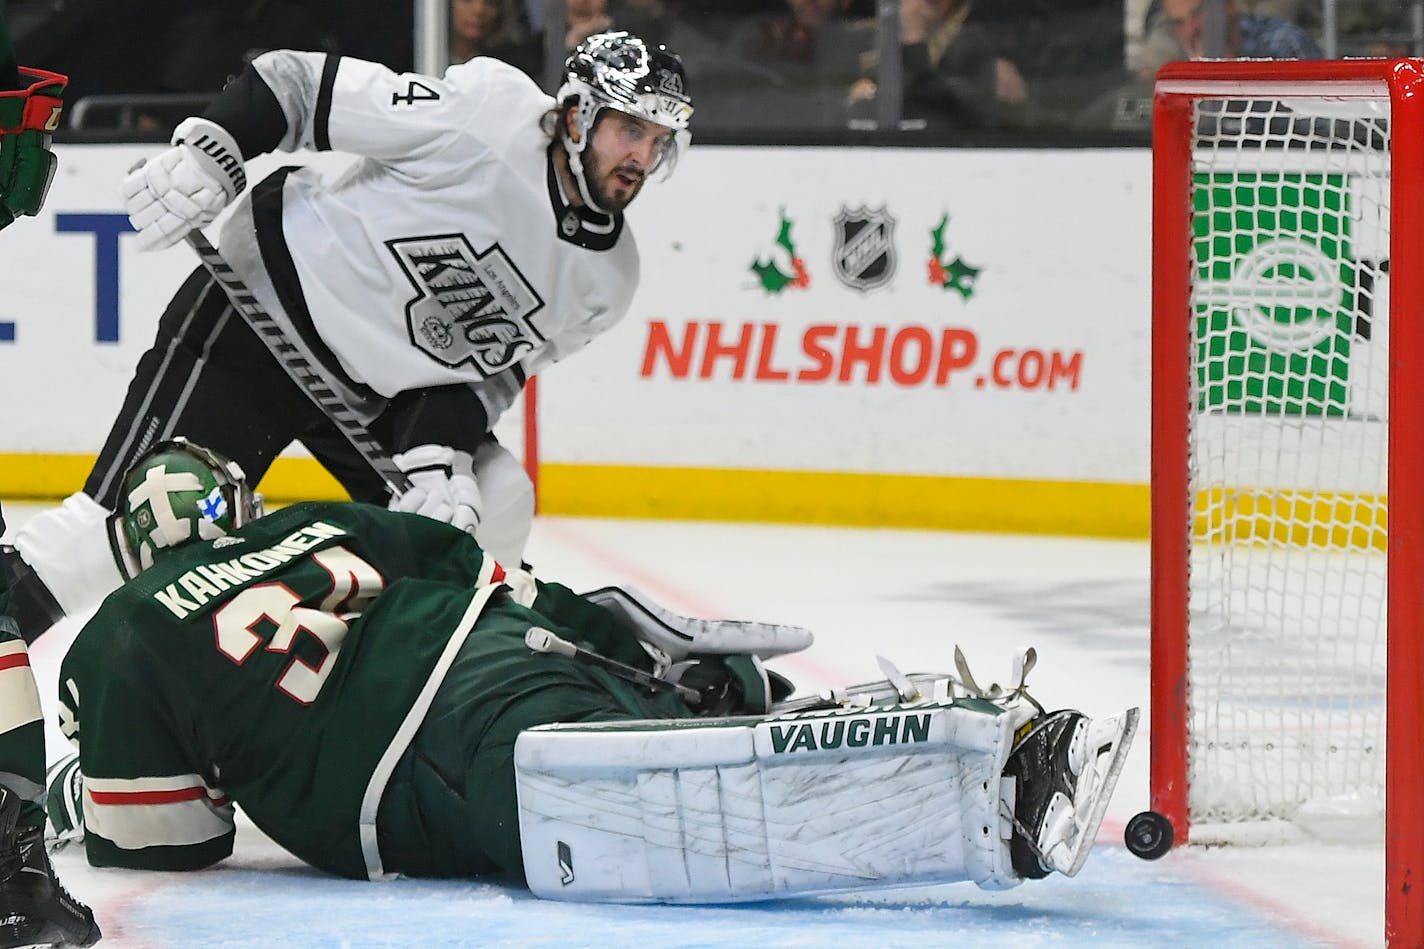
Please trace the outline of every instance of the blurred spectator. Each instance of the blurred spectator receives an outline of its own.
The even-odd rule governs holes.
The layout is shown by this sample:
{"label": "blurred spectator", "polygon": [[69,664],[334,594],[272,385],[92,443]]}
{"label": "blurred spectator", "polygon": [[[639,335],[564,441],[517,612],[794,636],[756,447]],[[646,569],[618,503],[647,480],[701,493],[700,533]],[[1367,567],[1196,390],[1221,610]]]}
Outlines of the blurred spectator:
{"label": "blurred spectator", "polygon": [[415,4],[388,0],[300,0],[303,6],[318,12],[323,23],[334,39],[334,50],[342,55],[378,62],[397,72],[409,71],[414,68],[414,54]]}
{"label": "blurred spectator", "polygon": [[[114,5],[104,0],[40,0],[26,5],[30,22],[25,32],[25,55],[72,76],[63,119],[68,125],[80,112],[72,106],[91,95],[215,94],[250,58],[267,49],[281,47],[334,52],[379,62],[399,72],[413,67],[413,5],[380,0],[147,0],[140,16],[114,16]],[[190,98],[170,110],[147,105],[142,109],[101,109],[90,113],[98,127],[109,127],[120,115],[119,127],[164,133],[196,108]],[[158,59],[136,51],[163,51]]]}
{"label": "blurred spectator", "polygon": [[593,34],[615,28],[615,24],[609,12],[608,0],[567,0],[567,13],[566,32],[564,45],[565,51],[570,51],[585,39]]}
{"label": "blurred spectator", "polygon": [[[1246,1],[1247,11],[1243,13],[1242,0],[1224,0],[1226,23],[1224,58],[1291,59],[1323,59],[1324,53],[1307,31],[1297,23],[1261,12],[1252,12],[1253,8],[1290,9],[1289,0],[1259,0],[1255,3]],[[1207,38],[1205,31],[1205,0],[1162,0],[1160,15],[1149,26],[1136,68],[1141,78],[1150,79],[1165,62],[1204,57]]]}
{"label": "blurred spectator", "polygon": [[38,62],[70,77],[62,123],[70,127],[77,112],[74,106],[90,95],[116,93],[160,93],[159,74],[151,62],[133,52],[138,49],[151,50],[163,47],[162,40],[153,38],[154,23],[172,23],[187,6],[180,0],[158,0],[140,16],[115,16],[104,10],[101,0],[77,0],[62,4],[57,3],[40,13],[36,25],[14,39],[16,50],[23,61]]}
{"label": "blurred spectator", "polygon": [[1337,11],[1338,49],[1340,56],[1364,56],[1390,58],[1418,55],[1416,30],[1414,20],[1417,7],[1414,3],[1401,4],[1395,0],[1356,0]]}
{"label": "blurred spectator", "polygon": [[525,38],[519,12],[515,6],[515,0],[450,0],[449,52],[451,64],[462,63],[477,56],[491,56],[508,59]]}
{"label": "blurred spectator", "polygon": [[159,47],[170,51],[168,62],[161,67],[161,88],[167,92],[218,92],[256,56],[270,49],[333,50],[335,43],[321,19],[304,3],[285,0],[211,0],[187,4],[187,11],[173,22],[169,42]]}
{"label": "blurred spectator", "polygon": [[[769,74],[764,70],[748,70],[728,51],[727,41],[732,25],[753,14],[739,8],[751,5],[751,0],[720,0],[716,4],[701,0],[613,0],[610,7],[615,29],[626,29],[654,43],[661,43],[675,52],[683,62],[689,84],[697,101],[695,125],[700,132],[723,127],[747,128],[746,117],[754,122],[761,117],[760,102],[748,99],[747,89],[755,82],[757,90],[766,88]],[[755,0],[756,10],[764,9],[768,0]]]}
{"label": "blurred spectator", "polygon": [[733,32],[731,45],[735,54],[744,59],[790,70],[809,69],[816,64],[818,49],[818,40],[823,22],[840,16],[850,0],[786,0],[787,10],[751,18],[742,22]]}
{"label": "blurred spectator", "polygon": [[[160,96],[173,99],[171,106],[152,98],[132,107],[96,111],[90,124],[166,135],[179,120],[196,110],[191,94],[215,94],[254,57],[270,48],[285,47],[332,51],[336,42],[318,14],[309,9],[310,4],[288,0],[193,0],[147,7],[143,17],[114,17],[102,6],[83,8],[83,18],[72,24],[54,61],[56,68],[69,68],[77,80],[71,83],[74,107],[66,110],[65,119],[73,120],[85,114],[78,106],[85,97],[98,94],[115,95]],[[135,50],[163,50],[166,59],[146,59]],[[108,68],[114,57],[129,61],[126,67]],[[154,37],[155,24],[165,24],[167,32]]]}
{"label": "blurred spectator", "polygon": [[727,39],[728,62],[716,79],[723,92],[737,95],[744,105],[745,125],[778,128],[843,127],[845,90],[860,74],[860,57],[874,46],[875,21],[845,17],[851,0],[786,0],[783,10],[748,17],[735,24]]}
{"label": "blurred spectator", "polygon": [[1128,79],[1123,55],[1125,26],[1121,4],[1097,0],[996,0],[975,6],[972,21],[989,33],[996,54],[1018,66],[1028,88],[1032,89],[1032,124],[1037,127],[1072,125],[1084,106]]}
{"label": "blurred spectator", "polygon": [[628,31],[653,46],[668,45],[672,14],[664,0],[612,0],[609,8],[611,17],[616,29]]}
{"label": "blurred spectator", "polygon": [[[998,51],[987,30],[969,21],[971,10],[970,0],[902,0],[900,15],[905,119],[923,119],[929,128],[964,129],[1023,125],[1026,117],[1027,86],[1016,64]],[[866,107],[879,92],[875,81],[867,75],[852,84],[848,98],[853,115],[870,113]],[[866,64],[874,65],[874,56],[869,56]]]}
{"label": "blurred spectator", "polygon": [[[560,59],[590,35],[611,29],[622,29],[609,14],[608,0],[567,0],[567,13]],[[504,47],[497,57],[519,67],[538,82],[544,83],[543,69],[546,38],[546,30],[541,29],[520,42]],[[546,2],[560,2],[560,0],[546,0]]]}
{"label": "blurred spectator", "polygon": [[[1165,63],[1178,48],[1171,29],[1162,14],[1162,0],[1125,0],[1129,68],[1136,72],[1144,58],[1143,43],[1157,49],[1165,48],[1168,52],[1156,54]],[[1242,12],[1286,20],[1306,28],[1308,32],[1318,30],[1321,25],[1320,0],[1241,0]],[[1351,32],[1348,22],[1372,7],[1399,8],[1398,0],[1352,0],[1336,13],[1343,32]]]}
{"label": "blurred spectator", "polygon": [[544,5],[543,0],[521,0],[521,7],[522,21],[527,31],[531,34],[542,34],[544,21]]}

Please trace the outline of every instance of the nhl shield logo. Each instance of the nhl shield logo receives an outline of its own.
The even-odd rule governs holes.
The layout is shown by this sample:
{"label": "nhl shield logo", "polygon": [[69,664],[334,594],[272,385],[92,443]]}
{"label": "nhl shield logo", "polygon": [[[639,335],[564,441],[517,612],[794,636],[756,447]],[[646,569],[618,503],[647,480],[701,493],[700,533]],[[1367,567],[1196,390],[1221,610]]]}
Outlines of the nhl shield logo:
{"label": "nhl shield logo", "polygon": [[832,253],[834,273],[846,286],[865,292],[886,286],[896,273],[897,260],[894,239],[895,220],[884,206],[873,210],[863,206],[851,210],[843,206],[834,221],[835,243]]}
{"label": "nhl shield logo", "polygon": [[472,365],[486,378],[508,368],[544,340],[529,318],[545,305],[497,242],[478,254],[462,234],[396,239],[386,243],[418,294],[405,306],[410,342],[446,367]]}

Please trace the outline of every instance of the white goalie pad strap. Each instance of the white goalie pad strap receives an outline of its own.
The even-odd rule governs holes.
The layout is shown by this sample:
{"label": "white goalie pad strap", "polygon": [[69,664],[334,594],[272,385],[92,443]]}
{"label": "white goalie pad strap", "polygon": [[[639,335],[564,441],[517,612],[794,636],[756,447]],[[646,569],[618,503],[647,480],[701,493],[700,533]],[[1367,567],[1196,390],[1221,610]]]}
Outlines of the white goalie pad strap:
{"label": "white goalie pad strap", "polygon": [[524,868],[531,891],[542,898],[618,902],[722,902],[780,898],[804,894],[964,881],[995,889],[1017,885],[1007,848],[1011,829],[1000,808],[1001,776],[1011,742],[1011,718],[993,708],[926,703],[878,709],[833,711],[760,718],[710,719],[542,726],[520,734],[515,759]]}
{"label": "white goalie pad strap", "polygon": [[674,662],[692,654],[752,654],[764,659],[800,651],[811,645],[814,638],[809,630],[796,626],[749,621],[692,618],[670,611],[634,588],[607,587],[584,594],[585,598],[614,613],[641,640],[662,649]]}

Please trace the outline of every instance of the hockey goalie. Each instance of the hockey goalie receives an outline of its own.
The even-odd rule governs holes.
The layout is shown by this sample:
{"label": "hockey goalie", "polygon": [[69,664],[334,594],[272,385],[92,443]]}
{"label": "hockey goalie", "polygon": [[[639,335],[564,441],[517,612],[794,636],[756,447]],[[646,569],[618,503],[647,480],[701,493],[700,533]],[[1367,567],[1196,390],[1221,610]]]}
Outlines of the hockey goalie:
{"label": "hockey goalie", "polygon": [[[347,877],[478,876],[525,882],[539,896],[564,900],[722,902],[958,881],[999,889],[1053,873],[1076,874],[1089,854],[1135,727],[1137,711],[1095,721],[1075,711],[1046,712],[1024,689],[1033,654],[1021,655],[1007,687],[980,688],[957,652],[954,673],[905,675],[884,661],[884,680],[798,699],[765,661],[807,648],[813,637],[797,626],[680,617],[632,590],[609,588],[585,594],[495,564],[465,532],[428,518],[352,503],[303,503],[263,516],[237,465],[202,447],[178,440],[156,445],[128,473],[114,531],[137,575],[108,598],[79,635],[60,668],[61,723],[80,753],[52,776],[48,821],[61,838],[79,837],[95,865],[173,870],[205,867],[233,851],[235,805],[274,840],[310,864]],[[12,731],[0,737],[0,782],[25,761]],[[24,649],[18,636],[0,632],[0,648]]]}

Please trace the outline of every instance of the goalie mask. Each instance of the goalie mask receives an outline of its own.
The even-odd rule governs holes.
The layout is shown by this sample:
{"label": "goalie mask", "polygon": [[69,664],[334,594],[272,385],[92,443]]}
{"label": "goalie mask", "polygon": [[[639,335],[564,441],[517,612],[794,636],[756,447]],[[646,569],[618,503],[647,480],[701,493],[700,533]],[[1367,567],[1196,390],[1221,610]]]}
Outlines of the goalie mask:
{"label": "goalie mask", "polygon": [[261,499],[250,490],[241,466],[217,453],[180,437],[157,444],[137,460],[124,479],[118,510],[110,519],[110,535],[122,573],[131,579],[152,565],[162,552],[195,540],[210,540],[225,536],[261,515]]}
{"label": "goalie mask", "polygon": [[580,136],[575,142],[562,122],[559,133],[582,198],[591,208],[607,213],[592,197],[585,176],[582,158],[601,110],[614,109],[669,129],[647,173],[663,171],[666,178],[690,142],[689,124],[694,109],[687,91],[687,78],[680,59],[662,45],[651,49],[641,39],[622,31],[593,34],[577,46],[564,62],[564,80],[556,97],[561,106],[574,101],[573,122]]}

